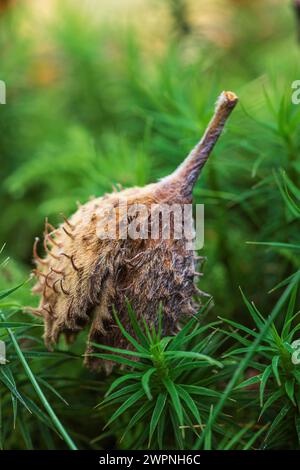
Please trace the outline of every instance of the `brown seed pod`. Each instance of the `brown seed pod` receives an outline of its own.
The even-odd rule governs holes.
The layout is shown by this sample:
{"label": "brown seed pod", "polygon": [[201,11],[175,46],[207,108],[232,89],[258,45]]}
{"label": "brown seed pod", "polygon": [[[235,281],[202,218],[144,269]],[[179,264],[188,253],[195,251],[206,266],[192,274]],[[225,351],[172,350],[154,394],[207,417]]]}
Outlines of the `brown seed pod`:
{"label": "brown seed pod", "polygon": [[[176,332],[178,320],[184,315],[194,314],[197,305],[196,298],[205,294],[196,288],[193,280],[202,274],[196,270],[197,258],[193,250],[187,248],[187,240],[185,236],[178,239],[174,237],[175,225],[171,223],[170,237],[162,237],[163,223],[159,224],[158,238],[148,236],[153,214],[131,211],[135,206],[148,208],[152,206],[177,204],[181,207],[192,202],[192,191],[200,172],[223,129],[227,119],[238,100],[234,93],[224,91],[217,101],[215,113],[203,137],[176,171],[160,181],[141,188],[137,187],[113,192],[79,206],[77,211],[68,219],[56,230],[46,221],[46,227],[53,231],[49,235],[46,228],[44,246],[47,255],[43,260],[37,253],[37,238],[34,247],[35,274],[38,279],[32,291],[42,297],[36,313],[44,316],[45,328],[44,339],[48,347],[55,343],[63,332],[69,341],[89,323],[90,329],[85,363],[94,367],[104,366],[108,372],[112,366],[89,356],[93,351],[92,342],[125,348],[128,346],[114,320],[112,312],[114,306],[122,323],[130,330],[126,303],[127,298],[139,319],[142,315],[147,322],[156,323],[160,303],[163,308],[163,332],[170,334]],[[144,237],[124,237],[124,228],[129,224],[136,223],[135,227],[140,234],[143,229]],[[107,235],[115,220],[118,224],[114,238]]]}

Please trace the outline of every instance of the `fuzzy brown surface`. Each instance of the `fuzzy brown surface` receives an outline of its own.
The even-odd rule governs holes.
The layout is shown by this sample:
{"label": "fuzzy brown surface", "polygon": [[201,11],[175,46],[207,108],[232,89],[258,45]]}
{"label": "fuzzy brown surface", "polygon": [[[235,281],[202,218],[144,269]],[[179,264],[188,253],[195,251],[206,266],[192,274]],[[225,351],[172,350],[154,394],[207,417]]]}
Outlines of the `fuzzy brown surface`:
{"label": "fuzzy brown surface", "polygon": [[[70,339],[89,323],[90,327],[88,353],[93,352],[92,342],[121,347],[127,347],[112,314],[112,310],[114,306],[124,326],[130,330],[126,300],[127,298],[139,319],[142,315],[147,322],[156,324],[160,303],[163,308],[163,327],[165,333],[174,333],[178,320],[182,315],[194,313],[192,296],[197,293],[194,283],[195,264],[194,252],[185,248],[185,239],[153,240],[105,240],[99,239],[96,225],[106,217],[105,207],[126,202],[129,208],[131,204],[141,203],[148,206],[165,200],[163,192],[158,194],[159,200],[155,197],[154,184],[147,188],[135,188],[107,195],[101,198],[95,199],[80,207],[76,213],[56,230],[49,231],[49,224],[45,223],[44,245],[47,255],[42,259],[37,255],[35,259],[38,268],[34,271],[39,280],[32,291],[42,296],[37,313],[43,314],[45,325],[44,339],[48,347],[57,342],[62,332]],[[89,365],[98,361],[87,354],[86,361]]]}
{"label": "fuzzy brown surface", "polygon": [[[60,335],[64,333],[68,340],[72,340],[78,332],[89,325],[89,339],[86,351],[86,364],[93,367],[103,366],[110,371],[111,365],[90,355],[94,350],[92,343],[102,344],[124,348],[129,347],[116,324],[113,314],[114,307],[122,323],[129,332],[130,328],[127,305],[128,300],[139,319],[143,317],[147,323],[157,324],[158,310],[162,305],[164,334],[172,334],[176,332],[178,321],[185,315],[194,314],[200,292],[195,286],[195,277],[200,274],[195,271],[196,259],[194,251],[187,248],[185,237],[178,240],[171,235],[167,240],[160,236],[156,239],[104,239],[99,232],[109,226],[111,215],[105,210],[112,206],[116,208],[118,219],[126,223],[132,222],[122,208],[126,204],[128,210],[133,204],[143,204],[149,208],[153,204],[177,204],[182,205],[192,202],[192,190],[197,178],[222,130],[226,120],[238,99],[232,92],[223,92],[218,101],[214,116],[201,140],[175,172],[161,181],[142,188],[131,188],[96,198],[78,208],[77,212],[56,229],[45,220],[44,244],[45,258],[40,257],[37,252],[37,239],[34,246],[35,273],[37,282],[32,291],[40,296],[40,305],[33,312],[43,317],[45,325],[44,340],[49,349],[58,341]],[[145,218],[146,227],[149,222],[149,214]]]}

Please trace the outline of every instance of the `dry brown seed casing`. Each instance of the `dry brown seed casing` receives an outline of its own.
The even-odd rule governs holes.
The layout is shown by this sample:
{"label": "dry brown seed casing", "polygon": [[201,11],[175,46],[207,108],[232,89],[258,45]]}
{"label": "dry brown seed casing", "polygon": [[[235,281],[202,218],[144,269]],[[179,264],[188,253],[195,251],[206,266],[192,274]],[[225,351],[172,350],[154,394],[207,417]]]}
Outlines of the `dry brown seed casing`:
{"label": "dry brown seed casing", "polygon": [[[93,352],[92,342],[125,348],[129,347],[114,320],[112,310],[114,306],[124,326],[130,331],[126,299],[127,298],[139,319],[142,315],[148,323],[156,323],[160,303],[163,308],[163,332],[169,334],[175,333],[178,321],[182,316],[194,314],[197,304],[196,299],[201,293],[194,284],[195,277],[199,275],[196,268],[196,257],[194,251],[187,249],[186,238],[176,240],[172,236],[168,239],[106,239],[99,238],[99,225],[104,228],[109,222],[109,207],[116,207],[118,219],[127,223],[131,205],[143,204],[149,207],[154,204],[178,204],[183,205],[192,202],[192,191],[199,174],[220,134],[229,115],[237,102],[237,96],[230,92],[223,92],[217,102],[215,113],[202,139],[175,172],[160,181],[141,188],[137,187],[113,192],[102,197],[93,199],[83,205],[68,219],[63,216],[63,222],[56,230],[46,219],[43,244],[46,255],[43,259],[38,254],[38,239],[35,240],[33,251],[36,268],[33,273],[38,277],[32,292],[41,296],[39,307],[32,312],[43,316],[45,325],[44,340],[49,348],[58,341],[60,334],[64,333],[68,340],[72,340],[86,325],[90,324],[89,339],[87,347],[86,363],[90,366],[101,367],[101,362],[88,354]],[[108,371],[112,365],[106,362],[102,364]],[[128,212],[122,211],[125,204]]]}

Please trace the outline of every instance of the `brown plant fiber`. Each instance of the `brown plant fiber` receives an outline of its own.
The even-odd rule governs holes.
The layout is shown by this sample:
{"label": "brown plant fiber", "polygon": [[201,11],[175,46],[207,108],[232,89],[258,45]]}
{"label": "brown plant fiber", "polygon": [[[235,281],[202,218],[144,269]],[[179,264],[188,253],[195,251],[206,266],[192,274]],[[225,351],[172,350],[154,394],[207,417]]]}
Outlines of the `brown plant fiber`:
{"label": "brown plant fiber", "polygon": [[112,205],[116,208],[118,220],[128,222],[127,212],[122,209],[125,203],[128,210],[134,204],[144,204],[149,207],[153,204],[184,204],[192,202],[192,191],[199,175],[225,125],[227,119],[237,102],[236,94],[229,92],[223,92],[218,99],[214,115],[202,139],[175,172],[160,181],[142,188],[136,187],[115,192],[92,200],[83,205],[68,219],[64,217],[64,221],[58,228],[54,228],[46,218],[43,244],[46,256],[42,258],[38,254],[38,238],[34,244],[33,254],[36,267],[34,273],[37,279],[32,291],[40,296],[40,305],[32,312],[43,317],[45,326],[44,337],[46,345],[50,348],[58,341],[60,335],[64,334],[68,340],[72,340],[80,330],[89,324],[89,337],[85,362],[90,366],[95,367],[104,366],[108,371],[111,365],[90,355],[94,350],[92,343],[97,343],[124,348],[128,347],[114,319],[112,312],[114,306],[123,325],[130,331],[126,298],[139,318],[143,317],[149,323],[156,323],[159,308],[161,303],[163,314],[163,333],[168,334],[176,333],[178,320],[184,315],[191,315],[196,311],[197,299],[201,293],[194,284],[197,274],[195,251],[186,249],[186,239],[144,239],[102,239],[99,235],[99,226],[104,227],[109,225],[109,214],[106,210]]}

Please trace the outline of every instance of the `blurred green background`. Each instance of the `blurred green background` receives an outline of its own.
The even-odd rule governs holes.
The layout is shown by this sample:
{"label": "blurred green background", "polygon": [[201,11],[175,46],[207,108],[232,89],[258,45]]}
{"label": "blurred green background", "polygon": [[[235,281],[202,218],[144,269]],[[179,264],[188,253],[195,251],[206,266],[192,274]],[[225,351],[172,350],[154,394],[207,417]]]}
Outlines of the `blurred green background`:
{"label": "blurred green background", "polygon": [[[6,244],[6,252],[12,259],[2,274],[9,284],[28,275],[31,268],[32,244],[35,236],[41,236],[46,215],[53,225],[60,221],[59,213],[71,214],[76,208],[76,201],[84,202],[92,195],[100,196],[116,182],[126,186],[143,185],[167,174],[179,164],[201,135],[211,115],[216,98],[222,89],[233,89],[241,99],[195,190],[195,202],[205,204],[205,245],[203,253],[208,259],[200,286],[215,298],[215,314],[241,318],[245,309],[238,289],[240,285],[266,312],[275,299],[267,291],[299,266],[299,257],[288,249],[251,245],[247,241],[296,243],[299,239],[299,226],[296,218],[285,207],[280,189],[281,169],[285,170],[295,194],[299,196],[300,107],[291,103],[291,82],[300,78],[298,37],[296,15],[291,1],[217,0],[213,1],[157,0],[91,1],[81,2],[0,1],[0,77],[7,85],[7,105],[0,105],[1,212],[0,241]],[[26,286],[22,291],[27,302],[33,303]]]}
{"label": "blurred green background", "polygon": [[[205,203],[205,246],[200,254],[207,257],[199,287],[214,296],[214,307],[209,313],[209,320],[221,316],[246,324],[250,322],[239,288],[268,316],[281,291],[271,289],[299,269],[299,213],[293,204],[300,199],[300,105],[291,104],[292,82],[300,78],[300,49],[297,19],[292,0],[196,0],[0,1],[0,77],[7,85],[7,105],[0,105],[0,203],[1,207],[0,246],[6,243],[4,254],[11,259],[1,270],[1,289],[14,286],[28,277],[32,266],[32,248],[34,237],[42,235],[45,216],[54,225],[61,221],[60,213],[70,214],[76,210],[76,203],[111,190],[112,184],[120,183],[125,187],[144,185],[166,175],[179,164],[201,136],[211,116],[216,99],[223,89],[235,91],[241,98],[194,191],[195,203]],[[50,384],[63,393],[72,406],[68,408],[56,398],[55,409],[82,448],[98,448],[116,444],[116,435],[100,431],[111,414],[110,410],[97,412],[92,409],[107,389],[110,379],[94,376],[82,366],[84,333],[70,350],[70,357],[46,353],[40,338],[42,334],[39,327],[37,333],[27,338],[20,332],[19,340],[37,377],[44,377],[43,387],[55,402]],[[41,421],[36,421],[23,411],[19,411],[17,432],[10,434],[11,416],[10,397],[7,393],[4,403],[8,448],[64,446],[56,437],[54,443],[40,411],[35,412]],[[37,299],[32,297],[28,282],[13,296],[23,305],[36,305]],[[11,365],[22,391],[28,389],[28,380],[19,369],[19,363],[16,359]],[[40,352],[26,350],[26,345],[36,344]],[[129,439],[117,445],[129,448],[133,444]],[[62,355],[67,347],[62,342],[59,347]],[[251,242],[268,242],[272,245],[259,245]]]}

